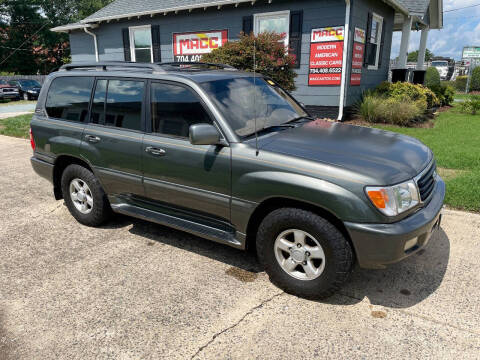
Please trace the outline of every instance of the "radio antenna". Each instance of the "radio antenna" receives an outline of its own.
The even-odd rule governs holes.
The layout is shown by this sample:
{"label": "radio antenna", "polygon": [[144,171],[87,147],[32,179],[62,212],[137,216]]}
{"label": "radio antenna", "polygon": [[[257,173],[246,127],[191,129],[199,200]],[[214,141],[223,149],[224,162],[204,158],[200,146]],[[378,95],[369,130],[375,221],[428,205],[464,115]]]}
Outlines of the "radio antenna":
{"label": "radio antenna", "polygon": [[253,61],[253,75],[254,89],[253,96],[254,116],[255,136],[256,155],[257,157],[259,153],[258,142],[257,122],[256,107],[256,92],[255,94],[256,86],[256,40],[254,37]]}

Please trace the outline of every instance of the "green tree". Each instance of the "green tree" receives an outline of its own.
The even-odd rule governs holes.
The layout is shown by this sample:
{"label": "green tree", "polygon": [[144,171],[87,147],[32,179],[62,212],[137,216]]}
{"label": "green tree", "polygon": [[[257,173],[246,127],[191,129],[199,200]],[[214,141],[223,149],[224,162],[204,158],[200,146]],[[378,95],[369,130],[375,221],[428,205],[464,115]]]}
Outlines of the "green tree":
{"label": "green tree", "polygon": [[256,36],[252,34],[248,35],[240,34],[239,41],[228,42],[223,46],[212,51],[211,53],[203,55],[202,61],[212,63],[221,63],[230,65],[240,70],[249,71],[253,71],[254,64],[253,60],[254,56],[254,46],[256,55],[256,70],[260,73],[273,79],[281,86],[287,90],[291,91],[295,89],[294,79],[297,75],[292,68],[295,60],[293,55],[288,55],[282,39],[284,35],[271,32],[266,32]]}
{"label": "green tree", "polygon": [[[409,53],[408,53],[407,57],[407,61],[410,62],[417,62],[418,60],[418,55],[419,51],[417,50]],[[434,56],[434,55],[427,47],[425,54],[425,61],[427,62],[432,60]]]}
{"label": "green tree", "polygon": [[473,71],[472,73],[470,87],[470,91],[480,91],[480,67],[476,67]]}

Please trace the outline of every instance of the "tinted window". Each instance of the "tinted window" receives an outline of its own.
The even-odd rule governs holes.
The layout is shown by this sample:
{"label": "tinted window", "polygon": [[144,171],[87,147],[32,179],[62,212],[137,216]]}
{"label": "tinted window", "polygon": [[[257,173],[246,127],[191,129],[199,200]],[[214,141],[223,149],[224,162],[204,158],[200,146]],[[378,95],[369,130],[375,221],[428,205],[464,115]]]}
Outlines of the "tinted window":
{"label": "tinted window", "polygon": [[98,124],[104,124],[105,103],[106,95],[107,84],[107,80],[98,80],[96,86],[91,112],[91,122]]}
{"label": "tinted window", "polygon": [[158,83],[153,83],[151,90],[151,100],[152,126],[153,132],[182,137],[188,137],[190,125],[201,123],[211,123],[210,118],[201,103],[198,97],[190,90],[182,86]]}
{"label": "tinted window", "polygon": [[92,77],[62,77],[54,80],[51,85],[48,94],[46,104],[46,110],[49,116],[52,117],[75,121],[84,121],[87,115],[90,98],[94,80]]}
{"label": "tinted window", "polygon": [[[141,130],[142,118],[142,105],[144,94],[144,81],[109,80],[107,90],[107,100],[104,124],[106,125],[135,130]],[[99,103],[101,103],[101,95],[99,92]]]}

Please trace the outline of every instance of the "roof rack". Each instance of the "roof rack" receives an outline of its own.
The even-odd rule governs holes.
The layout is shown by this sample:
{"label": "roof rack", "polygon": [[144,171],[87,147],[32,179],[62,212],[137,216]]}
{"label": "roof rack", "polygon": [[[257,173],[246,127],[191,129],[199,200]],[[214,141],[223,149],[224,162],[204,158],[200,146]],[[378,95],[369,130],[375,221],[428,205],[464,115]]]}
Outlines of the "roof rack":
{"label": "roof rack", "polygon": [[163,66],[168,66],[188,69],[194,67],[212,67],[227,70],[234,71],[238,70],[236,68],[230,65],[218,63],[195,62],[163,62],[161,63],[157,63],[158,65]]}
{"label": "roof rack", "polygon": [[86,70],[93,69],[106,71],[110,67],[114,67],[134,69],[148,69],[153,71],[151,72],[162,73],[167,73],[159,64],[149,63],[126,62],[118,61],[110,61],[108,62],[80,63],[76,63],[66,64],[61,67],[58,71],[69,71],[78,69],[82,69]]}

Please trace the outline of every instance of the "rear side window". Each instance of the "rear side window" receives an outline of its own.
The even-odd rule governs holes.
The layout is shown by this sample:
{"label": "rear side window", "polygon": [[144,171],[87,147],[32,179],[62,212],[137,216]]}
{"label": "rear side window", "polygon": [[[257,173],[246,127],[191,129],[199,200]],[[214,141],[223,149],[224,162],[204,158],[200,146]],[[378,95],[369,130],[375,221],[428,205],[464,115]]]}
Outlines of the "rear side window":
{"label": "rear side window", "polygon": [[179,85],[166,84],[162,83],[152,83],[151,88],[151,102],[152,128],[153,132],[167,135],[171,135],[181,137],[188,137],[189,133],[189,127],[194,124],[203,123],[212,123],[211,119],[197,96],[189,89]]}
{"label": "rear side window", "polygon": [[91,122],[104,125],[134,130],[142,130],[142,106],[144,95],[144,81],[118,80],[98,80],[96,87],[92,105]]}
{"label": "rear side window", "polygon": [[59,77],[54,80],[50,86],[46,103],[46,108],[47,114],[51,117],[80,122],[84,122],[87,116],[91,93],[94,81],[94,77]]}

